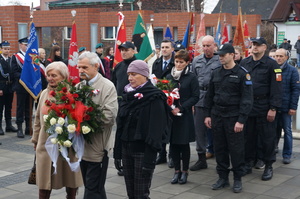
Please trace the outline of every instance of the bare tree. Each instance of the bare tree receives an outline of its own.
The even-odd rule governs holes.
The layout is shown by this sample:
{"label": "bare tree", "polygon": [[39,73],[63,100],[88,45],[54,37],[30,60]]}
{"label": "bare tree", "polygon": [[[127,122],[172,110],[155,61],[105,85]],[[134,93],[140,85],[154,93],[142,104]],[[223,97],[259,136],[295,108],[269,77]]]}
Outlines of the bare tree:
{"label": "bare tree", "polygon": [[24,5],[18,0],[10,0],[8,3],[8,4],[13,5]]}

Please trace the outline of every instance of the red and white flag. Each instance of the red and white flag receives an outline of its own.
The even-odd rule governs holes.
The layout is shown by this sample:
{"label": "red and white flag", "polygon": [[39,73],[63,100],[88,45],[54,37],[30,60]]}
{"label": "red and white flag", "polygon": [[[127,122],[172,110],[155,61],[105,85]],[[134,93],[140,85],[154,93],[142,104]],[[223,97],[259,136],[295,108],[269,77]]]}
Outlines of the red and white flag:
{"label": "red and white flag", "polygon": [[195,46],[194,58],[195,57],[199,55],[202,54],[202,40],[205,35],[206,35],[205,32],[205,22],[204,20],[205,14],[202,13],[200,16],[201,19],[200,20],[199,30],[198,30]]}
{"label": "red and white flag", "polygon": [[114,59],[113,68],[120,62],[123,60],[121,56],[121,54],[119,50],[118,51],[118,46],[125,42],[126,40],[126,28],[124,20],[125,16],[120,12],[118,12],[119,23],[118,27],[116,40],[115,45],[115,50]]}
{"label": "red and white flag", "polygon": [[228,33],[227,26],[227,25],[224,21],[223,34],[222,32],[221,44],[228,43],[229,41]]}
{"label": "red and white flag", "polygon": [[78,52],[77,39],[76,24],[74,20],[72,27],[71,39],[69,49],[68,64],[68,68],[70,75],[70,80],[71,78],[73,82],[76,83],[80,82],[79,74],[79,70],[77,68],[77,64],[79,55]]}
{"label": "red and white flag", "polygon": [[247,22],[245,19],[244,24],[244,37],[245,53],[245,57],[248,57],[248,50],[251,45],[250,37],[249,36],[249,31]]}
{"label": "red and white flag", "polygon": [[189,55],[191,60],[194,58],[194,54],[195,38],[195,27],[194,20],[195,14],[193,11],[190,15],[191,18],[190,23],[189,39],[188,48]]}

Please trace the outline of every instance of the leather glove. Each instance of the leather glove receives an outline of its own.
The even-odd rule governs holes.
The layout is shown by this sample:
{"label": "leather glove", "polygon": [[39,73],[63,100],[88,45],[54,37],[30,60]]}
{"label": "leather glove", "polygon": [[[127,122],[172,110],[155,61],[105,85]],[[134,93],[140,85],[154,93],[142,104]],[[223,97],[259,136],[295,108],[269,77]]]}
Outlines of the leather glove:
{"label": "leather glove", "polygon": [[142,176],[145,178],[150,178],[152,175],[154,171],[154,169],[146,168],[147,167],[142,167]]}
{"label": "leather glove", "polygon": [[122,171],[123,170],[122,161],[121,159],[115,159],[114,162],[115,167],[118,171]]}

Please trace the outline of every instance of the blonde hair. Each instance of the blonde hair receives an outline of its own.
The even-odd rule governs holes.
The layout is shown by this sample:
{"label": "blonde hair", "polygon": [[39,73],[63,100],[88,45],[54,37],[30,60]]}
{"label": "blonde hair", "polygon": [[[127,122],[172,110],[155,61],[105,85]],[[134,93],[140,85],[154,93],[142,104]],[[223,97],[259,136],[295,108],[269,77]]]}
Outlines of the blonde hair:
{"label": "blonde hair", "polygon": [[69,77],[69,73],[68,68],[65,63],[64,63],[60,61],[55,61],[57,62],[53,62],[49,64],[46,68],[46,75],[49,71],[54,70],[56,70],[60,72],[60,74],[65,78],[63,79],[68,79]]}

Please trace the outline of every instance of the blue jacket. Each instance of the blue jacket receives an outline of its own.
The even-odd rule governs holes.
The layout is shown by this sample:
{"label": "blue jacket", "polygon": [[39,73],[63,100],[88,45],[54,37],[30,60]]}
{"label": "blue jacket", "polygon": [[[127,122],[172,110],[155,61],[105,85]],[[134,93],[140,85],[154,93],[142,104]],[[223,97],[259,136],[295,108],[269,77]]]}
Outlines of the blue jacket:
{"label": "blue jacket", "polygon": [[300,87],[298,70],[294,67],[286,63],[281,67],[282,69],[282,92],[283,90],[282,97],[282,105],[279,109],[279,111],[286,112],[288,112],[290,109],[297,110],[298,101],[300,92]]}

